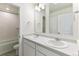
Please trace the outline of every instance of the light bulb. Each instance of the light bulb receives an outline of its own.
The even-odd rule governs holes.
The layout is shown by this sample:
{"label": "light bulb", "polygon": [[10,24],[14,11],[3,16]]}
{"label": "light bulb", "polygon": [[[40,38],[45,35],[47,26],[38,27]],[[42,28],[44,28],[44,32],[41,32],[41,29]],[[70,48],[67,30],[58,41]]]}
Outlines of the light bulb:
{"label": "light bulb", "polygon": [[42,9],[44,9],[44,4],[39,4],[39,7]]}
{"label": "light bulb", "polygon": [[38,11],[40,11],[40,8],[37,6],[35,6],[35,9]]}

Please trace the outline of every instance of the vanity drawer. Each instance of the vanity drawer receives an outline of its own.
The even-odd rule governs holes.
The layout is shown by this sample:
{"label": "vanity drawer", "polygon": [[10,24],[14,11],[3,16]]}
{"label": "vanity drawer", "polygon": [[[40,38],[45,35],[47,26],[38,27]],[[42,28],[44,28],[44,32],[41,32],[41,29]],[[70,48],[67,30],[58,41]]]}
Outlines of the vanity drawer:
{"label": "vanity drawer", "polygon": [[32,42],[26,39],[23,39],[23,43],[26,44],[27,44],[33,48],[35,48],[35,43]]}
{"label": "vanity drawer", "polygon": [[37,50],[46,55],[47,56],[60,56],[54,52],[47,49],[39,45],[36,45],[36,50]]}

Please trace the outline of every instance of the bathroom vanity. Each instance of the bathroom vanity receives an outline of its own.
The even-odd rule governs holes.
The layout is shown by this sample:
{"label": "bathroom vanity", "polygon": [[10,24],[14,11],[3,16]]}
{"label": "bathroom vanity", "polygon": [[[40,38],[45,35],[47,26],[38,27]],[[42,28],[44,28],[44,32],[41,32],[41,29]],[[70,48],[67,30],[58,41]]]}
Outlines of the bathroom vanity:
{"label": "bathroom vanity", "polygon": [[[73,43],[67,42],[66,43],[67,46],[64,47],[63,45],[63,47],[59,46],[61,47],[56,47],[52,45],[48,44],[47,45],[48,41],[52,40],[56,40],[54,38],[50,38],[42,36],[40,36],[36,37],[36,36],[32,34],[32,35],[23,36],[23,41],[22,45],[23,43],[22,48],[22,52],[23,50],[22,55],[25,56],[78,56],[78,46],[77,45]],[[53,44],[53,43],[52,42],[52,44]]]}
{"label": "bathroom vanity", "polygon": [[[79,17],[79,6],[78,8],[77,4],[67,3],[52,3],[44,4],[42,5],[46,8],[43,9],[38,6],[41,4],[38,3],[33,6],[35,7],[36,5],[39,9],[40,8],[40,10],[35,9],[34,12],[34,31],[33,33],[35,34],[31,34],[27,35],[29,33],[25,34],[24,33],[28,32],[27,31],[27,28],[29,27],[25,27],[28,25],[25,25],[24,29],[25,28],[23,32],[25,32],[22,34],[20,35],[22,35],[21,42],[21,55],[26,56],[78,56],[79,46],[78,44],[79,42],[77,42],[79,39],[79,22],[78,17],[79,19],[78,15]],[[31,22],[29,22],[30,24],[28,26],[31,24]],[[32,30],[32,27],[31,28]]]}

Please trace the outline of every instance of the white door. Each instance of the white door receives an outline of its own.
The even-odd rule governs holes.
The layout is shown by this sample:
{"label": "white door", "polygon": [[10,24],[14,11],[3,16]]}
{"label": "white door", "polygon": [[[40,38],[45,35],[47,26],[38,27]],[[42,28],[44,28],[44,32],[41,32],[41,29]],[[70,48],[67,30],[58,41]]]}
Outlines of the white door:
{"label": "white door", "polygon": [[28,45],[29,44],[24,43],[23,50],[23,56],[35,56],[35,49]]}

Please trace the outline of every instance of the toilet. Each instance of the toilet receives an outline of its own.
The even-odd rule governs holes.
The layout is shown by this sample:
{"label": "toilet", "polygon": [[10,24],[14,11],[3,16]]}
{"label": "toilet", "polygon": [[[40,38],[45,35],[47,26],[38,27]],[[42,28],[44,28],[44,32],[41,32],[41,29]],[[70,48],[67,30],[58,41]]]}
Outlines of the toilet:
{"label": "toilet", "polygon": [[13,47],[16,51],[16,55],[19,55],[19,44],[14,45]]}

